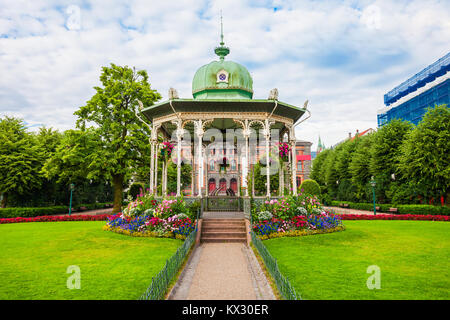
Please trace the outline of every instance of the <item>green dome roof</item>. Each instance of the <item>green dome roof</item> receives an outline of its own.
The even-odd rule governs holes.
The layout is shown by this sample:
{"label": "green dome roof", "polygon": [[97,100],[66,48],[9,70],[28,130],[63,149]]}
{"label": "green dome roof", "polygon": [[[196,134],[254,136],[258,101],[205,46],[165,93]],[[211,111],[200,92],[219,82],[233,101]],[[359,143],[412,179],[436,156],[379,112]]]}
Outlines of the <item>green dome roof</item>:
{"label": "green dome roof", "polygon": [[224,61],[222,57],[221,60],[212,62],[199,68],[194,76],[192,84],[192,92],[195,99],[252,99],[253,93],[252,87],[253,83],[251,75],[245,67],[233,61]]}

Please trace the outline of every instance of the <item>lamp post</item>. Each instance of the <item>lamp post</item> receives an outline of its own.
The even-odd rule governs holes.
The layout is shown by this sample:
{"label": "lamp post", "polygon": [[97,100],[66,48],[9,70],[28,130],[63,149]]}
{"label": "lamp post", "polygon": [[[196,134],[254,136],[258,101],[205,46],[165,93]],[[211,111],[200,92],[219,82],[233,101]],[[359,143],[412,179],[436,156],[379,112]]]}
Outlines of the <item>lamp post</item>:
{"label": "lamp post", "polygon": [[376,182],[373,176],[372,176],[370,181],[371,187],[372,185],[373,197],[374,211],[374,215],[376,215],[376,201],[375,190]]}
{"label": "lamp post", "polygon": [[72,182],[70,185],[70,199],[69,212],[69,216],[71,215],[72,205],[72,194],[74,190],[75,186]]}

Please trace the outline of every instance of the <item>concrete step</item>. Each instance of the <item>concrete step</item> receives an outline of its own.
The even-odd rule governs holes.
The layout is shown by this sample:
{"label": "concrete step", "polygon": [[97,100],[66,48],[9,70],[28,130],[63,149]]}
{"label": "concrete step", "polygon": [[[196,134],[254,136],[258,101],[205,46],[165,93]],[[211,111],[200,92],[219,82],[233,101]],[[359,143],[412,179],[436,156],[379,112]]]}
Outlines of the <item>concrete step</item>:
{"label": "concrete step", "polygon": [[206,237],[202,237],[201,240],[201,242],[206,243],[246,243],[247,239],[245,238],[238,238],[234,237],[234,238],[229,237],[225,238],[216,238]]}
{"label": "concrete step", "polygon": [[236,219],[232,218],[228,219],[222,218],[221,219],[217,218],[207,218],[202,220],[205,222],[215,222],[222,223],[226,222],[233,223],[245,223],[245,220],[243,219]]}
{"label": "concrete step", "polygon": [[209,231],[203,232],[202,230],[202,238],[246,238],[246,232],[236,232],[230,231],[212,232],[207,232]]}
{"label": "concrete step", "polygon": [[238,229],[241,228],[245,228],[245,224],[226,224],[214,223],[211,223],[207,224],[202,224],[202,228],[207,228],[224,229],[222,228],[230,229],[234,228]]}
{"label": "concrete step", "polygon": [[245,225],[243,226],[229,226],[215,225],[213,226],[202,226],[202,231],[213,232],[230,231],[241,232],[245,232],[246,230]]}
{"label": "concrete step", "polygon": [[243,220],[231,220],[227,220],[209,219],[204,219],[203,222],[203,224],[225,224],[236,225],[240,225],[244,224],[245,226],[245,221]]}
{"label": "concrete step", "polygon": [[201,242],[214,242],[218,243],[231,242],[240,242],[245,243],[247,242],[246,225],[244,219],[222,218],[209,218],[207,219],[203,219],[202,225],[201,238],[200,236]]}

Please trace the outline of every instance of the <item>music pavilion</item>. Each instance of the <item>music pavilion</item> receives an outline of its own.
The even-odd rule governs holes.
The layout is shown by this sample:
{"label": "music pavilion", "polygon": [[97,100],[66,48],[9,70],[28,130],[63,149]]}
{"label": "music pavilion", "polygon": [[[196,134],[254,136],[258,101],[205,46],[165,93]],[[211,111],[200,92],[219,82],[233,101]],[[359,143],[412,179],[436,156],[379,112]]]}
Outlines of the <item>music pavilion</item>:
{"label": "music pavilion", "polygon": [[[306,105],[300,108],[278,100],[278,89],[271,90],[268,100],[253,99],[253,80],[248,70],[238,63],[224,59],[231,50],[224,45],[222,32],[220,46],[215,48],[215,52],[219,59],[201,67],[196,71],[192,83],[193,99],[181,99],[173,88],[169,90],[169,100],[148,107],[141,110],[147,119],[151,121],[152,131],[150,139],[151,147],[150,188],[156,196],[167,196],[167,164],[162,162],[162,177],[158,177],[158,159],[168,140],[174,145],[172,157],[177,166],[177,196],[181,196],[181,166],[188,162],[192,167],[191,195],[184,198],[203,199],[206,210],[238,210],[242,207],[240,203],[244,200],[244,210],[249,207],[250,196],[254,195],[254,179],[247,179],[258,160],[262,164],[267,177],[265,198],[285,195],[285,189],[296,195],[297,191],[296,166],[297,162],[296,149],[295,126],[307,110]],[[288,155],[283,161],[279,161],[278,153],[280,143],[286,143],[289,148]],[[270,174],[279,174],[279,188],[275,191],[270,188]],[[226,135],[231,131],[236,136],[231,139]],[[159,185],[163,186],[158,193]],[[270,155],[268,162],[266,155]]]}

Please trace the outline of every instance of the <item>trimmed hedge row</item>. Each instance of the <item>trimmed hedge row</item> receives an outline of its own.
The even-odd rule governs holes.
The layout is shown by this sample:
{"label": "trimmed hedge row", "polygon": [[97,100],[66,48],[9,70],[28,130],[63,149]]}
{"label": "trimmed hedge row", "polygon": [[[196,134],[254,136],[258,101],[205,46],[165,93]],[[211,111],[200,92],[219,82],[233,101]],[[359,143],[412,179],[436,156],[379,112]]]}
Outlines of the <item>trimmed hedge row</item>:
{"label": "trimmed hedge row", "polygon": [[403,215],[381,214],[373,215],[361,214],[363,215],[353,214],[339,214],[343,220],[405,220],[428,221],[450,221],[450,216],[444,215],[408,215],[410,214]]}
{"label": "trimmed hedge row", "polygon": [[22,217],[10,218],[6,218],[0,219],[0,224],[20,223],[29,222],[49,222],[72,221],[103,221],[109,218],[113,217],[113,215],[107,214],[102,214],[100,215],[87,215],[65,216],[41,216],[24,218]]}
{"label": "trimmed hedge row", "polygon": [[[446,206],[438,206],[422,204],[418,205],[410,204],[406,205],[394,204],[377,204],[375,205],[381,209],[376,212],[389,212],[389,208],[398,208],[397,214],[427,215],[450,215],[450,207]],[[373,203],[357,203],[345,201],[332,201],[331,206],[337,207],[341,204],[348,204],[348,208],[352,209],[373,211]]]}
{"label": "trimmed hedge row", "polygon": [[[18,207],[4,208],[0,208],[0,218],[28,217],[44,216],[58,214],[65,214],[69,212],[69,206],[53,206],[51,207]],[[79,212],[87,210],[92,210],[106,208],[111,207],[111,203],[96,203],[92,204],[81,204],[73,207],[73,212]]]}

